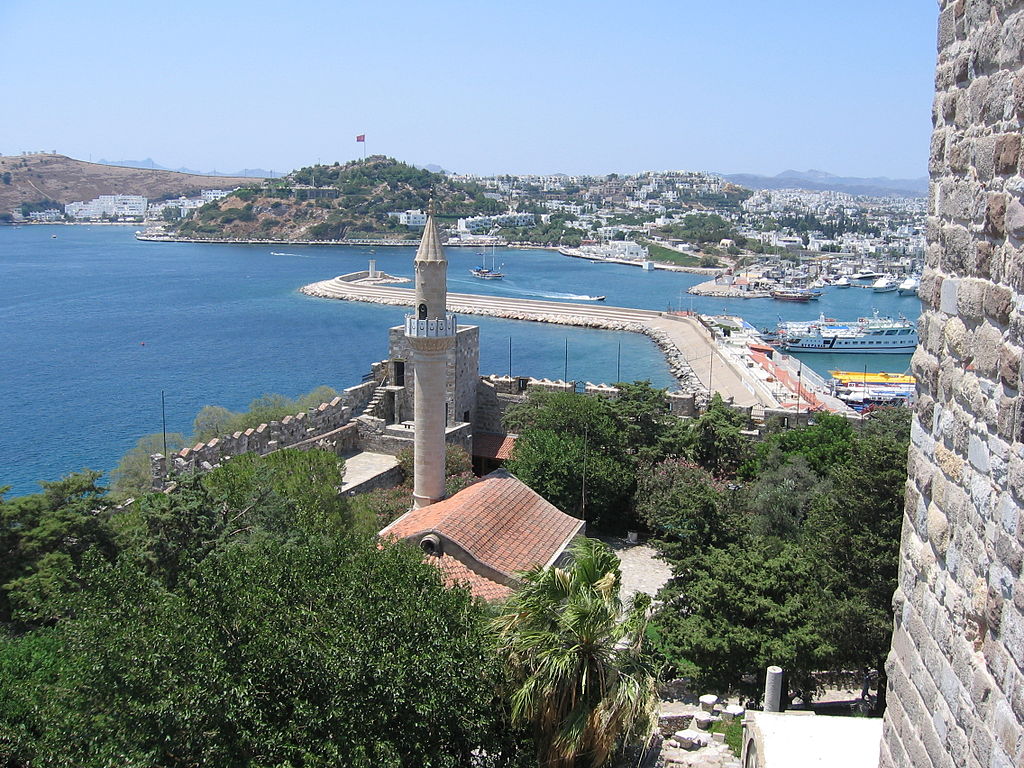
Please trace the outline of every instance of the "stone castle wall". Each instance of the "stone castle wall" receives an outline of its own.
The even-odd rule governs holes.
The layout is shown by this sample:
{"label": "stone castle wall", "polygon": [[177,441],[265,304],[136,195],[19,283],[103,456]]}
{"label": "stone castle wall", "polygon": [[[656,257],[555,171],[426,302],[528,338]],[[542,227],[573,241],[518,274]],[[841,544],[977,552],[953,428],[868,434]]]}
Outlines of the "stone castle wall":
{"label": "stone castle wall", "polygon": [[1020,582],[1024,548],[1024,433],[1024,401],[1021,397],[1021,360],[1024,331],[1024,186],[1021,131],[1024,124],[1024,0],[941,0],[930,163],[931,180],[926,265],[920,292],[925,310],[920,318],[921,343],[912,360],[919,396],[913,420],[892,649],[887,666],[889,686],[880,762],[885,767],[1017,766],[1024,764],[1024,587]]}
{"label": "stone castle wall", "polygon": [[160,454],[151,456],[151,470],[154,488],[162,490],[169,474],[209,470],[232,457],[243,453],[254,452],[262,455],[285,448],[304,448],[319,447],[332,450],[340,455],[356,449],[359,441],[359,433],[351,419],[366,407],[374,393],[386,369],[384,363],[375,363],[371,380],[344,390],[341,395],[308,411],[287,416],[279,421],[274,421],[185,448],[167,458]]}

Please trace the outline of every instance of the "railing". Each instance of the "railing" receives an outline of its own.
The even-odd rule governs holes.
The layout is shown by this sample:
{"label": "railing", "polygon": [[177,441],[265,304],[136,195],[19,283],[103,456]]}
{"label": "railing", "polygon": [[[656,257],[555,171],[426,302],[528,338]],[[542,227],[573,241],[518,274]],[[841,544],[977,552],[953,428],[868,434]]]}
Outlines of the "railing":
{"label": "railing", "polygon": [[405,319],[405,331],[407,337],[446,337],[456,335],[457,319],[454,314],[448,313],[444,318],[420,320],[414,315],[407,315]]}

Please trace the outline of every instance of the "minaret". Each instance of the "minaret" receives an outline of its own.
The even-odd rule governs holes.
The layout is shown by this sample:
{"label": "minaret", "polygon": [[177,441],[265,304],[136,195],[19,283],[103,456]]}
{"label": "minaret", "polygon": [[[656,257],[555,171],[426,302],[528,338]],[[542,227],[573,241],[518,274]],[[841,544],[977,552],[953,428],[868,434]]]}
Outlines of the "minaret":
{"label": "minaret", "polygon": [[446,279],[447,263],[433,217],[434,209],[431,201],[422,238],[415,257],[415,313],[406,316],[405,333],[413,351],[415,444],[413,508],[421,508],[444,498],[445,479],[445,454],[447,354],[454,344],[457,326],[456,316],[446,312]]}

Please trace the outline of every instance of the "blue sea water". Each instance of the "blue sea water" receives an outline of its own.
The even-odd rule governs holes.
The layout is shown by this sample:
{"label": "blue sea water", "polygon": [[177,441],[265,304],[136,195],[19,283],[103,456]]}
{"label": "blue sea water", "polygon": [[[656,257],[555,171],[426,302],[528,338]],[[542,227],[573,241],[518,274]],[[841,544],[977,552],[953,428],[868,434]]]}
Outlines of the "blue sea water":
{"label": "blue sea water", "polygon": [[[0,226],[0,486],[11,485],[13,495],[35,492],[38,483],[86,467],[109,471],[140,436],[161,429],[160,394],[165,391],[168,431],[188,434],[196,411],[212,403],[237,410],[267,391],[295,396],[324,383],[339,389],[359,382],[371,363],[387,356],[387,328],[400,323],[405,309],[306,297],[296,291],[302,285],[366,267],[367,258],[375,257],[381,270],[410,277],[413,248],[283,247],[139,242],[130,228],[110,226]],[[540,250],[498,250],[495,257],[508,276],[502,281],[479,281],[468,274],[481,258],[469,249],[449,249],[449,291],[569,300],[574,296],[606,295],[608,305],[740,314],[757,327],[773,326],[781,313],[787,319],[811,319],[821,312],[843,318],[865,314],[875,305],[883,314],[919,315],[919,301],[852,289],[830,292],[816,305],[783,305],[770,300],[731,301],[687,296],[685,290],[703,278],[683,273],[645,272],[631,266],[595,264]],[[665,388],[673,383],[663,357],[649,338],[638,335],[467,316],[463,321],[481,327],[481,372],[508,373],[511,337],[513,374],[600,381],[645,379]],[[807,357],[807,363],[820,370],[839,366],[860,369],[866,358],[853,356]],[[871,356],[870,369],[904,371],[909,356]]]}

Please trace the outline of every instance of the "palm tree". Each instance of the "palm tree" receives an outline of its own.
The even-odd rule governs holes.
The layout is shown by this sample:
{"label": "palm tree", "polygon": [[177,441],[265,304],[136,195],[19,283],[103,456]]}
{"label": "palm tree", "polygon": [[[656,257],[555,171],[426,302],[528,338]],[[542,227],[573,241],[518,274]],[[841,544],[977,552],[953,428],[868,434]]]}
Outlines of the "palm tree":
{"label": "palm tree", "polygon": [[604,543],[586,538],[573,548],[574,559],[568,567],[537,568],[522,575],[523,586],[509,599],[495,622],[500,653],[506,658],[514,688],[511,697],[513,719],[533,726],[541,768],[598,768],[606,763],[619,743],[647,734],[656,700],[653,662],[644,645],[651,597],[639,592],[625,609],[619,598],[620,576],[617,557]]}

